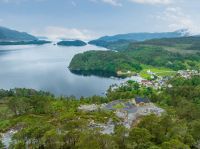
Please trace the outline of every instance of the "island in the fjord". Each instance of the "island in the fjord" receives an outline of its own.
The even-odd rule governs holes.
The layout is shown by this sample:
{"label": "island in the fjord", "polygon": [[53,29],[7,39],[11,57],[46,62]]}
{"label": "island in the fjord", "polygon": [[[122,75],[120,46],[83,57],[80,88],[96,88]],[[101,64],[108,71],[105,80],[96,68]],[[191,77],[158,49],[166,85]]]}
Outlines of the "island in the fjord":
{"label": "island in the fjord", "polygon": [[171,72],[179,70],[194,69],[200,69],[200,37],[196,36],[191,37],[186,37],[168,38],[145,40],[147,41],[134,42],[130,41],[127,47],[119,46],[121,42],[117,43],[117,46],[113,45],[113,41],[111,46],[115,46],[115,51],[91,51],[80,54],[75,55],[70,64],[69,69],[73,72],[77,73],[84,74],[96,75],[96,72],[101,72],[113,74],[120,76],[121,75],[126,75],[128,76],[139,72],[142,73],[145,71],[142,71],[150,68],[160,72],[162,70],[167,74]]}
{"label": "island in the fjord", "polygon": [[64,40],[66,41],[61,41],[57,43],[57,45],[62,46],[78,46],[76,47],[81,46],[85,46],[88,44],[83,41],[79,40],[70,40],[68,41]]}
{"label": "island in the fjord", "polygon": [[4,27],[0,27],[0,45],[31,45],[29,44],[40,45],[50,43],[51,43],[50,41],[42,40],[40,40],[36,37],[27,33],[9,29]]}

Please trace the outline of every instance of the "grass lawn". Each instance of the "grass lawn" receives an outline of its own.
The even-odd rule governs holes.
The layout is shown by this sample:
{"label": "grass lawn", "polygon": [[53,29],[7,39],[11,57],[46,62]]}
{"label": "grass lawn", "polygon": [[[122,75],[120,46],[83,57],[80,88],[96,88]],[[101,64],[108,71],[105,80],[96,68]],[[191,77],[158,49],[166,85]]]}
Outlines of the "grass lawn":
{"label": "grass lawn", "polygon": [[146,72],[149,70],[159,76],[170,76],[175,75],[176,71],[173,71],[172,69],[161,67],[157,68],[159,67],[155,67],[146,65],[142,65],[143,70],[140,72],[141,77],[146,78],[146,79],[151,77],[151,75]]}

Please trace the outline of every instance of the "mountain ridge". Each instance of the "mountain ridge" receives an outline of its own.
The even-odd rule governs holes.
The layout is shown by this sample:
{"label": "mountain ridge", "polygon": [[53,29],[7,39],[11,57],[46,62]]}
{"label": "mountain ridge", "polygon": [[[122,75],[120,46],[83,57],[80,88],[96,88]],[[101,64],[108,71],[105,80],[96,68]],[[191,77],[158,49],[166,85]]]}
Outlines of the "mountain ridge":
{"label": "mountain ridge", "polygon": [[88,42],[89,44],[98,46],[106,48],[113,50],[119,49],[119,47],[123,49],[127,48],[130,43],[135,42],[142,42],[150,40],[157,39],[168,38],[168,39],[172,38],[187,37],[191,36],[190,31],[186,29],[183,29],[172,32],[161,32],[149,33],[147,32],[135,33],[119,34],[111,36],[104,36],[99,38],[95,40],[92,40]]}
{"label": "mountain ridge", "polygon": [[187,29],[179,29],[181,30],[177,30],[173,32],[140,32],[134,33],[118,34],[109,36],[105,36],[101,37],[98,39],[96,40],[101,40],[105,41],[112,42],[119,40],[124,40],[139,41],[143,41],[151,39],[168,38],[180,37],[189,36],[191,35]]}
{"label": "mountain ridge", "polygon": [[25,32],[20,32],[16,30],[11,29],[4,27],[0,26],[0,41],[3,42],[1,41],[5,42],[6,40],[6,42],[10,41],[8,42],[13,41],[13,42],[20,41],[29,41],[38,40],[38,38],[36,38],[36,37]]}

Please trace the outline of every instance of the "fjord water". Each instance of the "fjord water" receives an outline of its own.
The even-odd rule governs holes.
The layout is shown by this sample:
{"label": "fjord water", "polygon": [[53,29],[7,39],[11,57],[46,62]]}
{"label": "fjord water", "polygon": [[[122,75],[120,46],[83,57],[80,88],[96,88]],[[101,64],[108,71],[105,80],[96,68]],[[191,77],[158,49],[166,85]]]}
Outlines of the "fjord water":
{"label": "fjord water", "polygon": [[93,76],[82,76],[71,73],[68,69],[69,64],[71,60],[75,54],[80,53],[91,50],[106,50],[106,49],[94,46],[89,45],[82,47],[65,47],[57,46],[50,44],[39,46],[34,45],[22,46],[0,46],[0,89],[25,88],[30,88],[38,90],[48,91],[58,96],[68,96],[73,95],[77,97],[83,96],[102,95],[108,88],[112,84],[117,84],[122,82],[125,80],[113,78],[105,78]]}

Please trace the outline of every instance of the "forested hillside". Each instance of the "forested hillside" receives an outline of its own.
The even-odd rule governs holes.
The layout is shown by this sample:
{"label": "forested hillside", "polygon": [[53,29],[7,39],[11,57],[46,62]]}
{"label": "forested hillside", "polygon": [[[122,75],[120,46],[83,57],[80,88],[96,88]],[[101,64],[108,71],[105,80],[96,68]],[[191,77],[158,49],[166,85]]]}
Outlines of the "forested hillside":
{"label": "forested hillside", "polygon": [[[115,50],[119,52],[110,51],[104,52],[106,51],[94,51],[88,52],[81,54],[79,54],[73,58],[69,66],[71,70],[92,71],[96,70],[100,71],[104,71],[111,72],[117,74],[118,71],[122,71],[126,72],[129,71],[133,71],[137,72],[141,70],[142,66],[146,65],[156,67],[162,67],[169,68],[176,71],[178,70],[191,69],[200,69],[200,56],[199,47],[200,37],[182,37],[184,38],[163,39],[149,40],[149,41],[129,43],[127,47],[120,46],[120,43],[112,45],[112,47],[115,46]],[[116,54],[118,56],[116,59]]]}
{"label": "forested hillside", "polygon": [[[146,148],[157,149],[181,149],[198,148],[200,139],[200,92],[199,87],[200,77],[194,77],[187,80],[177,77],[170,81],[173,87],[157,91],[142,87],[138,87],[138,84],[130,81],[128,84],[112,91],[108,91],[107,98],[95,96],[90,98],[82,98],[78,100],[73,97],[55,97],[48,93],[25,89],[17,89],[8,91],[4,90],[0,90],[0,132],[3,133],[12,128],[18,131],[12,138],[11,148],[24,149],[28,146],[30,148],[43,148],[47,149],[54,148],[54,149],[83,148],[88,149],[92,147],[102,149],[120,148],[129,149],[133,148],[142,149]],[[96,104],[107,103],[114,100],[119,99],[125,100],[138,95],[148,97],[153,102],[162,107],[166,110],[166,113],[161,116],[151,115],[143,117],[138,123],[129,129],[126,128],[122,125],[115,125],[114,134],[103,134],[97,129],[89,126],[94,122],[106,124],[111,118],[116,123],[120,122],[120,119],[111,112],[102,110],[91,112],[86,112],[78,110],[78,107],[82,104]],[[1,147],[4,145],[0,143]]]}
{"label": "forested hillside", "polygon": [[142,69],[140,65],[140,64],[133,60],[128,56],[124,54],[116,52],[110,51],[90,51],[82,54],[77,54],[72,60],[69,67],[72,72],[75,72],[85,74],[94,74],[103,73],[112,75],[116,75],[116,72],[120,70],[123,71],[129,70],[137,72],[141,70]]}

